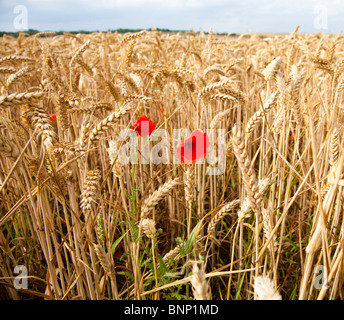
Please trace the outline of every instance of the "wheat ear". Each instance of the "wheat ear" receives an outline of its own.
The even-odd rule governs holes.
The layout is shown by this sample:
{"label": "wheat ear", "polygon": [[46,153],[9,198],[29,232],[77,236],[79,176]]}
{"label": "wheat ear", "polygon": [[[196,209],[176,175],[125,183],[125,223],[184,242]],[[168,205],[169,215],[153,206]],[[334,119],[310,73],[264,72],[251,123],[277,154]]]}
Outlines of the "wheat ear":
{"label": "wheat ear", "polygon": [[12,160],[14,160],[20,155],[20,151],[16,144],[12,141],[7,139],[4,139],[0,137],[0,153],[6,157],[7,157]]}
{"label": "wheat ear", "polygon": [[246,126],[246,127],[245,131],[249,139],[254,129],[258,124],[264,117],[267,112],[276,104],[279,92],[276,92],[272,94],[272,95],[249,120]]}
{"label": "wheat ear", "polygon": [[199,267],[197,263],[193,264],[192,274],[193,274],[190,280],[192,286],[194,297],[197,300],[211,300],[212,297],[210,287],[205,277],[205,273],[203,269]]}
{"label": "wheat ear", "polygon": [[83,190],[81,196],[81,203],[80,201],[81,208],[84,212],[84,213],[92,210],[92,204],[96,201],[96,197],[99,190],[99,184],[101,176],[100,174],[100,170],[96,169],[94,170],[89,170],[86,175],[85,181],[83,185]]}
{"label": "wheat ear", "polygon": [[187,202],[189,213],[191,214],[192,209],[192,205],[194,197],[194,191],[195,187],[194,180],[194,167],[192,166],[186,170],[185,173],[184,179],[185,189],[184,187],[185,192],[186,204]]}
{"label": "wheat ear", "polygon": [[44,97],[45,93],[44,91],[35,91],[33,92],[13,93],[13,94],[2,96],[0,96],[0,107],[5,108],[13,106],[15,106],[27,104],[34,104],[38,102]]}
{"label": "wheat ear", "polygon": [[273,80],[278,70],[278,68],[281,62],[281,56],[277,57],[270,62],[262,72],[264,76],[266,81],[268,81]]}
{"label": "wheat ear", "polygon": [[[273,231],[274,226],[271,220],[268,210],[264,208],[262,208],[261,213],[262,211],[263,225],[263,232],[266,239],[268,240],[270,236],[272,229]],[[275,233],[273,236],[272,247],[273,247],[272,254],[277,248],[277,243],[276,241],[277,237]]]}
{"label": "wheat ear", "polygon": [[330,144],[330,151],[329,158],[330,166],[333,167],[336,163],[338,159],[339,155],[339,146],[338,142],[339,138],[339,132],[338,128],[335,128],[332,133],[331,135]]}
{"label": "wheat ear", "polygon": [[224,205],[212,218],[208,225],[207,234],[210,235],[215,231],[215,228],[218,222],[222,220],[228,213],[230,211],[234,208],[240,203],[240,200],[236,199],[238,200],[234,200]]}
{"label": "wheat ear", "polygon": [[147,218],[150,211],[157,205],[160,200],[168,194],[171,190],[177,186],[180,182],[179,178],[174,178],[176,179],[170,180],[163,185],[158,188],[158,189],[145,200],[141,208],[141,219],[143,219]]}
{"label": "wheat ear", "polygon": [[256,211],[258,210],[261,200],[261,196],[258,189],[258,185],[256,175],[253,168],[251,166],[251,162],[245,149],[245,144],[243,136],[241,131],[236,124],[232,130],[232,134],[231,139],[234,153],[237,159],[244,183],[248,198],[251,204],[252,208]]}
{"label": "wheat ear", "polygon": [[16,55],[9,55],[11,56],[7,56],[0,58],[0,64],[8,62],[33,62],[34,60],[33,58],[27,57]]}
{"label": "wheat ear", "polygon": [[269,277],[265,276],[259,276],[255,279],[254,290],[255,296],[255,300],[282,300],[282,298],[280,294],[276,289],[273,283]]}
{"label": "wheat ear", "polygon": [[23,116],[29,120],[30,124],[36,131],[39,137],[41,135],[43,145],[49,153],[53,144],[53,143],[56,138],[56,134],[50,122],[49,116],[43,108],[29,104],[24,106],[23,107]]}
{"label": "wheat ear", "polygon": [[148,238],[153,239],[156,234],[156,224],[154,220],[153,219],[145,218],[140,221],[140,222],[142,229],[143,232]]}
{"label": "wheat ear", "polygon": [[119,111],[115,112],[114,112],[104,119],[97,124],[91,131],[89,135],[89,139],[88,142],[91,146],[94,141],[94,140],[98,139],[100,134],[102,134],[117,122],[118,122],[121,117],[128,113],[128,111],[133,107],[129,104],[125,104]]}

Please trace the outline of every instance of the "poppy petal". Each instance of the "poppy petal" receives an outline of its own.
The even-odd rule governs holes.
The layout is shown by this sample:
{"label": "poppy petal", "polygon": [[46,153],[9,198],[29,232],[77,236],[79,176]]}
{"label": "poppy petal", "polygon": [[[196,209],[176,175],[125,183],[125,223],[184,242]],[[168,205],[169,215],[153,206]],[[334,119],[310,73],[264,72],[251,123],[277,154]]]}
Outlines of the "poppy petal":
{"label": "poppy petal", "polygon": [[148,117],[144,115],[137,118],[137,119],[132,126],[132,128],[136,133],[136,135],[140,135],[142,137],[146,137],[147,135],[151,135],[152,133],[155,129],[155,125]]}
{"label": "poppy petal", "polygon": [[197,130],[185,138],[181,140],[178,146],[177,151],[178,157],[181,163],[188,164],[194,163],[198,161],[203,158],[205,158],[207,154],[207,150],[209,146],[209,138],[207,134]]}

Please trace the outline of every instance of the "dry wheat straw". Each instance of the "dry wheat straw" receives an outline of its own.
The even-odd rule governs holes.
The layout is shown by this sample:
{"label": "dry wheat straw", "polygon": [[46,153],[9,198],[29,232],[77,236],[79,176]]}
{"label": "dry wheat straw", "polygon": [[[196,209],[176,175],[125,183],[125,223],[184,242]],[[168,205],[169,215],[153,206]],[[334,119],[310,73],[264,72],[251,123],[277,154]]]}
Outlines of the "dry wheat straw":
{"label": "dry wheat straw", "polygon": [[[17,38],[6,35],[0,38],[0,190],[0,266],[1,282],[0,299],[19,299],[28,296],[52,299],[171,299],[177,294],[172,289],[190,281],[187,268],[192,253],[197,257],[207,256],[201,267],[196,265],[191,281],[195,299],[209,299],[211,287],[214,299],[221,297],[251,300],[253,280],[256,299],[282,299],[276,288],[278,274],[284,275],[280,290],[287,299],[296,296],[300,299],[342,299],[343,249],[342,196],[344,183],[342,141],[344,70],[343,35],[297,34],[297,29],[288,35],[262,35],[249,33],[238,36],[224,35],[220,38],[210,29],[208,38],[203,32],[173,33],[146,31],[122,35],[116,32],[54,35],[44,32],[32,36],[20,31]],[[122,129],[130,128],[135,119],[144,114],[159,127],[171,131],[182,127],[226,128],[237,122],[243,130],[233,127],[223,175],[209,176],[203,167],[158,164],[121,165],[121,154],[114,140]],[[29,267],[30,274],[37,283],[24,292],[13,290],[13,267],[19,262]],[[311,274],[320,263],[328,269],[329,286],[316,291]],[[118,295],[112,244],[119,240],[116,250],[124,253],[116,268],[124,269],[119,278],[120,291]],[[214,246],[216,229],[226,217],[232,222],[228,230],[223,229],[222,248]],[[190,237],[181,244],[178,239],[191,235],[192,225],[197,225],[196,242]],[[274,282],[258,274],[271,271]],[[57,122],[49,120],[50,113],[57,113]],[[230,274],[223,269],[230,258]],[[140,250],[149,243],[153,250]],[[139,232],[128,219],[138,223]],[[298,247],[284,242],[286,237]],[[268,193],[271,177],[275,177]],[[159,243],[155,243],[159,227]],[[150,147],[158,145],[151,139]],[[192,215],[194,207],[199,216]]]}
{"label": "dry wheat straw", "polygon": [[210,97],[206,97],[210,100],[220,100],[226,102],[224,101],[229,101],[238,102],[238,100],[232,96],[228,94],[218,93],[219,94],[215,94],[208,96]]}
{"label": "dry wheat straw", "polygon": [[82,54],[86,51],[89,46],[91,41],[89,39],[75,52],[71,59],[70,64],[70,69],[71,71],[73,67],[78,61],[82,60]]}
{"label": "dry wheat straw", "polygon": [[344,58],[342,58],[336,65],[334,71],[334,75],[336,79],[343,73],[344,69]]}
{"label": "dry wheat straw", "polygon": [[41,31],[43,32],[39,32],[32,36],[35,38],[37,38],[47,36],[53,36],[57,33],[53,31]]}
{"label": "dry wheat straw", "polygon": [[[270,215],[267,209],[263,208],[261,208],[262,215],[263,221],[263,232],[266,239],[268,240],[274,227],[274,223],[271,220]],[[272,245],[272,254],[277,248],[277,240],[276,242],[277,237],[275,233],[273,236]]]}
{"label": "dry wheat straw", "polygon": [[327,60],[325,60],[320,58],[314,57],[310,57],[311,61],[313,62],[315,67],[326,71],[333,75],[334,72],[334,68],[331,63]]}
{"label": "dry wheat straw", "polygon": [[180,251],[180,249],[178,246],[172,249],[164,255],[162,259],[165,264],[171,259],[176,260],[179,255]]}
{"label": "dry wheat straw", "polygon": [[65,98],[64,94],[63,94],[59,92],[55,95],[56,109],[56,113],[57,117],[58,125],[62,130],[66,130],[70,127],[70,123],[67,110],[69,109],[69,105]]}
{"label": "dry wheat straw", "polygon": [[[252,204],[248,196],[246,196],[244,200],[238,213],[239,222],[241,222],[243,219],[251,217],[250,216],[250,212],[255,208],[252,208]],[[270,178],[266,178],[258,181],[258,192],[262,197],[270,184]]]}
{"label": "dry wheat straw", "polygon": [[112,170],[113,174],[114,172],[115,177],[120,178],[121,176],[121,168],[120,164],[118,160],[118,153],[117,142],[113,140],[110,140],[109,143],[109,147],[107,150],[109,155],[110,163]]}

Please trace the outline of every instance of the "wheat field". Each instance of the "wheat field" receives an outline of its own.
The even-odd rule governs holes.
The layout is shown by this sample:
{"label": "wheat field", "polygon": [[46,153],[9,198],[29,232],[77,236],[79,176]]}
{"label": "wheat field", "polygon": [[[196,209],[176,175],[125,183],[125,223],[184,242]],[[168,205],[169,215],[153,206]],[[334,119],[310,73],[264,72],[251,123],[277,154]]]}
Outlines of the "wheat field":
{"label": "wheat field", "polygon": [[[343,299],[343,185],[343,134],[344,40],[343,35],[301,34],[297,29],[289,34],[264,36],[256,34],[218,35],[211,30],[207,32],[165,33],[155,30],[121,34],[115,32],[59,35],[47,32],[30,36],[22,32],[15,38],[4,35],[0,40],[0,299],[180,300],[195,299],[231,300],[276,299],[290,300]],[[186,128],[191,132],[214,132],[211,141],[215,162],[208,161],[208,150],[193,162],[171,161],[182,136],[175,138],[173,131]],[[151,151],[161,142],[154,132],[163,132],[169,137],[157,152],[156,158],[165,152],[170,157],[159,163],[141,155],[144,146]],[[154,124],[155,130],[143,139],[132,125],[144,115]],[[136,161],[120,162],[120,150],[125,150],[129,161],[137,149]],[[210,174],[221,160],[226,165],[216,174]],[[23,266],[27,277],[18,279],[18,266]],[[141,148],[133,149],[134,142]]]}

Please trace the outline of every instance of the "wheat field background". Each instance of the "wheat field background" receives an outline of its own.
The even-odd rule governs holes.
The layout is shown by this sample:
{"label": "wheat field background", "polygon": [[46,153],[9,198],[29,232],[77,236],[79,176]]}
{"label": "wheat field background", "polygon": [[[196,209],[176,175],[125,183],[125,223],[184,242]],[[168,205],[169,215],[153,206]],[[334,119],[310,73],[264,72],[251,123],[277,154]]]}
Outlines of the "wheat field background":
{"label": "wheat field background", "polygon": [[[219,36],[213,33],[164,33],[156,30],[122,34],[115,33],[69,34],[40,33],[30,36],[21,32],[18,38],[3,36],[0,40],[0,299],[76,299],[173,300],[198,299],[231,300],[272,299],[343,299],[343,140],[344,37],[340,35],[301,34],[296,31],[289,34]],[[146,115],[158,128],[166,130],[172,138],[174,129],[187,128],[191,130],[225,129],[225,168],[223,174],[209,175],[209,162],[188,164],[178,163],[119,163],[118,138],[121,130],[130,129],[137,118]],[[16,287],[17,265],[26,266],[28,286]],[[158,142],[149,140],[151,147]]]}

